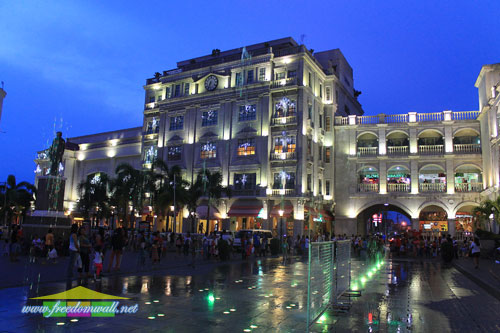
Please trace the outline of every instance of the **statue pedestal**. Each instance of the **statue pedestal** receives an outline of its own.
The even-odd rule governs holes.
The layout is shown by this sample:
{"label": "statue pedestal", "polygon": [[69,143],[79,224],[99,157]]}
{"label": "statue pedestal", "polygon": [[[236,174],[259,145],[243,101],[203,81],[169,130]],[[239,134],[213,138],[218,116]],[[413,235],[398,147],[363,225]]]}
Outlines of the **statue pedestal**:
{"label": "statue pedestal", "polygon": [[53,229],[53,232],[56,237],[60,236],[64,237],[68,235],[71,224],[71,219],[64,215],[64,205],[65,182],[66,178],[58,176],[49,176],[38,177],[37,196],[36,194],[35,211],[29,216],[27,216],[23,224],[24,233],[30,236],[35,234],[39,236],[44,236],[47,232],[49,228]]}

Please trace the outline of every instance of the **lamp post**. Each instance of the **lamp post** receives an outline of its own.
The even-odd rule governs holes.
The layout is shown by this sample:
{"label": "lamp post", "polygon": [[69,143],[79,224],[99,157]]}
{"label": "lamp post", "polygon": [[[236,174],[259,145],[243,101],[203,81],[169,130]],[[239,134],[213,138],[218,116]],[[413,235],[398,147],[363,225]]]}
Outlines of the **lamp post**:
{"label": "lamp post", "polygon": [[284,211],[285,210],[281,209],[278,211],[280,218],[280,248],[282,248],[283,240],[283,217]]}
{"label": "lamp post", "polygon": [[173,206],[170,206],[170,209],[172,213],[172,224],[173,228],[172,229],[174,233],[176,232],[175,227],[175,206],[171,205]]}

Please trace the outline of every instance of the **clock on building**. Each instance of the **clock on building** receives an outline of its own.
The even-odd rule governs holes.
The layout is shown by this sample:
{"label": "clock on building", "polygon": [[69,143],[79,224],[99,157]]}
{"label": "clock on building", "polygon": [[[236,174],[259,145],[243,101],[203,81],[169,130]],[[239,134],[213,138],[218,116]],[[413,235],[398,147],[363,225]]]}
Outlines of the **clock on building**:
{"label": "clock on building", "polygon": [[218,78],[214,75],[209,75],[206,79],[204,85],[205,83],[205,86],[206,90],[211,91],[215,90],[217,88],[218,82]]}

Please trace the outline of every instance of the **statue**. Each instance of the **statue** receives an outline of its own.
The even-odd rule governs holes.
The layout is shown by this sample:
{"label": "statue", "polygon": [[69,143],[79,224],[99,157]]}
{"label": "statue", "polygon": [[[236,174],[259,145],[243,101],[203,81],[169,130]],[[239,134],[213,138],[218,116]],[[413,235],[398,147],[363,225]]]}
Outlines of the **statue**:
{"label": "statue", "polygon": [[49,174],[53,176],[57,176],[59,172],[59,164],[61,163],[65,148],[65,141],[62,137],[62,132],[57,132],[56,137],[53,141],[51,146],[48,152],[48,157],[50,160],[50,172]]}

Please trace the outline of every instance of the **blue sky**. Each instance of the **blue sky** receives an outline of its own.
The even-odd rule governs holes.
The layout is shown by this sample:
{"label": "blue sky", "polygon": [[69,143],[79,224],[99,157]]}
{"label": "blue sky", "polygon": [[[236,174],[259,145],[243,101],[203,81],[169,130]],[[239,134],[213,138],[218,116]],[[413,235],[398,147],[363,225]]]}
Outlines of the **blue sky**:
{"label": "blue sky", "polygon": [[478,108],[477,93],[473,84],[483,64],[500,62],[500,44],[498,40],[498,25],[499,1],[426,1],[358,0],[338,1],[92,1],[0,1],[0,80],[4,81],[7,94],[0,126],[0,181],[13,173],[21,180],[34,181],[34,153],[44,148],[52,138],[54,129],[60,129],[68,137],[141,125],[144,99],[142,86],[155,72],[175,68],[177,61],[208,54],[215,48],[223,50],[288,36],[300,41],[303,34],[306,46],[317,51],[340,48],[354,69],[355,88],[362,91],[360,99],[366,114],[420,112],[433,112],[445,110],[473,110]]}

